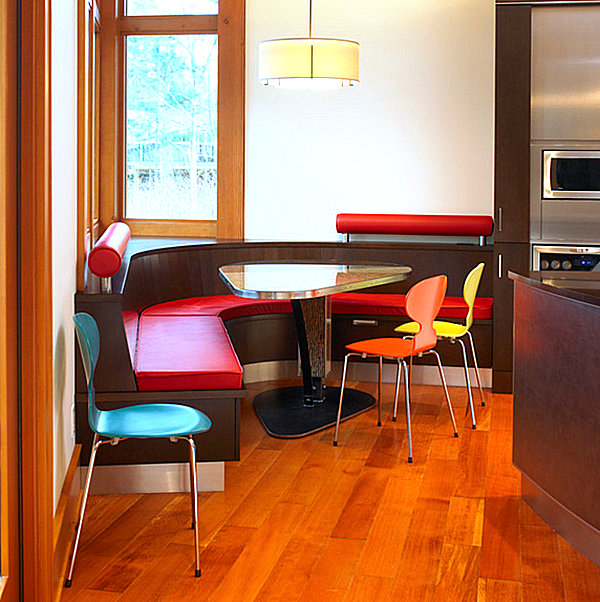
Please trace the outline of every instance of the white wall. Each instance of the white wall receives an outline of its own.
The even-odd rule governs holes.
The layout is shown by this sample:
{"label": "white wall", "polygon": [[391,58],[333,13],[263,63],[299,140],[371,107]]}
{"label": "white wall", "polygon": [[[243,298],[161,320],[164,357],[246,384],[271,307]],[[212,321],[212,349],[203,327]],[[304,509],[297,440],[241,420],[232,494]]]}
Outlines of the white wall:
{"label": "white wall", "polygon": [[492,214],[494,0],[381,0],[375,3],[355,0],[313,0],[313,36],[350,38],[360,43],[360,85],[335,92],[288,91],[262,87],[257,81],[257,51],[259,40],[307,35],[308,0],[247,0],[247,67],[246,238],[336,241],[335,216],[338,212],[356,212]]}
{"label": "white wall", "polygon": [[73,406],[74,387],[73,298],[76,288],[76,243],[77,221],[76,184],[76,66],[76,25],[77,5],[75,0],[52,0],[52,143],[53,305],[54,353],[54,490],[55,505],[58,500],[74,444],[74,429]]}

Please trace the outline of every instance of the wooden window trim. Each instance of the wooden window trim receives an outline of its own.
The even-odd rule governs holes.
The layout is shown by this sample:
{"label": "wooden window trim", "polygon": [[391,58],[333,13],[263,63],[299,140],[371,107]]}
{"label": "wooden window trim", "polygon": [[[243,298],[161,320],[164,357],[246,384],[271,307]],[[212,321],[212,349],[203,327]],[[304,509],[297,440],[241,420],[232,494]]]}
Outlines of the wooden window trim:
{"label": "wooden window trim", "polygon": [[160,234],[157,234],[157,222],[152,220],[132,219],[123,219],[131,228],[132,235],[137,236],[155,236],[184,237],[215,238],[217,233],[217,229],[215,221],[179,220],[160,220]]}
{"label": "wooden window trim", "polygon": [[0,366],[0,576],[0,601],[11,602],[19,599],[19,555],[18,430],[18,400],[17,295],[17,175],[16,171],[17,141],[17,14],[16,3],[5,2],[0,5],[0,121],[3,125],[0,136]]}
{"label": "wooden window trim", "polygon": [[[100,103],[100,143],[99,147],[100,191],[100,226],[103,230],[114,220],[122,220],[129,224],[134,235],[157,236],[179,236],[242,239],[244,231],[245,61],[245,0],[219,0],[219,15],[154,17],[124,17],[118,0],[101,0],[100,11],[102,15],[100,76],[101,80]],[[218,62],[219,82],[218,105],[217,208],[218,219],[214,221],[180,220],[148,220],[128,219],[124,218],[125,66],[124,46],[126,35],[166,34],[170,33],[216,33],[219,37],[219,57]]]}
{"label": "wooden window trim", "polygon": [[78,81],[77,85],[78,103],[78,185],[77,284],[78,290],[83,290],[85,281],[85,263],[88,252],[98,235],[94,224],[99,224],[98,177],[97,161],[98,145],[98,99],[99,71],[96,67],[98,63],[97,36],[99,29],[99,13],[94,0],[89,0],[79,4],[78,25]]}
{"label": "wooden window trim", "polygon": [[118,31],[120,35],[165,34],[181,34],[185,33],[198,34],[217,33],[217,15],[205,15],[203,16],[187,16],[183,17],[179,16],[159,17],[154,16],[144,17],[120,17],[117,24]]}

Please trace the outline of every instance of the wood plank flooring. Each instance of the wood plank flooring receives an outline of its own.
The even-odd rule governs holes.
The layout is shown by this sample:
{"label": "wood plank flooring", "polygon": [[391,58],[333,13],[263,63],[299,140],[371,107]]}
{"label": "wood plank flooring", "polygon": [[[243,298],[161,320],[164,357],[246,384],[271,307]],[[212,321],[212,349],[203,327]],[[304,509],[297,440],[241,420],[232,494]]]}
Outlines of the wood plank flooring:
{"label": "wood plank flooring", "polygon": [[[189,494],[91,496],[71,589],[65,589],[62,601],[155,601],[208,600],[220,602],[277,601],[377,602],[381,601],[580,602],[600,600],[600,570],[552,531],[520,498],[520,477],[511,462],[511,396],[487,394],[487,407],[476,406],[479,428],[473,431],[466,413],[466,391],[457,387],[450,390],[459,424],[459,439],[454,438],[440,387],[413,386],[413,464],[408,464],[405,418],[391,422],[392,385],[383,385],[384,426],[377,428],[375,409],[342,424],[339,447],[332,447],[332,429],[302,439],[284,440],[267,436],[255,416],[250,399],[243,404],[241,460],[227,464],[225,492],[199,494],[202,578],[193,578],[194,556]],[[374,384],[352,383],[359,388],[375,394]],[[273,385],[263,383],[258,391]]]}

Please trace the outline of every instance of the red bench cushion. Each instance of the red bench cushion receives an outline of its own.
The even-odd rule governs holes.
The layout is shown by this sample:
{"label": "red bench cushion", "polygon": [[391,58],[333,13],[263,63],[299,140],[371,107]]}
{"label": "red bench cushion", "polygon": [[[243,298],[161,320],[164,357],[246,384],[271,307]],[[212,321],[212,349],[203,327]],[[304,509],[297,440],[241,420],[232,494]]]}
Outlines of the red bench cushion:
{"label": "red bench cushion", "polygon": [[291,313],[291,303],[286,300],[268,300],[241,298],[234,295],[219,295],[217,296],[199,297],[177,300],[155,305],[144,310],[143,315],[148,316],[180,316],[203,315],[218,316],[225,320],[241,317],[277,313]]}
{"label": "red bench cushion", "polygon": [[[234,295],[224,295],[176,300],[151,307],[142,312],[137,330],[137,350],[135,364],[135,370],[139,391],[237,389],[241,387],[243,370],[236,355],[222,320],[251,315],[291,312],[291,304],[284,300],[257,300],[241,298]],[[340,314],[405,316],[405,294],[376,294],[351,292],[333,295],[332,312]],[[462,297],[446,297],[437,317],[464,319],[468,309]],[[491,319],[493,299],[489,298],[476,298],[473,318],[480,319]],[[131,353],[136,348],[135,329],[137,322],[131,312],[124,312],[124,321]]]}
{"label": "red bench cushion", "polygon": [[[386,294],[354,293],[350,292],[333,295],[332,304],[332,313],[343,314],[406,316],[405,305],[405,294]],[[462,297],[456,297],[446,296],[437,318],[451,318],[464,319],[468,311],[467,305]],[[474,309],[474,319],[492,319],[493,298],[480,297],[475,300]]]}
{"label": "red bench cushion", "polygon": [[146,391],[181,390],[237,389],[241,387],[243,370],[232,346],[230,339],[220,318],[211,316],[155,316],[141,315],[139,325],[135,372],[139,390]]}
{"label": "red bench cushion", "polygon": [[[219,295],[221,296],[200,297],[171,301],[153,306],[144,310],[142,316],[198,316],[203,315],[218,316],[225,320],[252,315],[261,315],[275,313],[291,313],[291,304],[285,300],[262,300],[241,298],[234,295]],[[356,292],[334,294],[332,298],[332,312],[338,314],[379,315],[405,316],[405,294],[381,294]],[[438,315],[439,318],[450,318],[465,319],[467,312],[467,306],[462,297],[446,296]],[[492,319],[493,298],[480,297],[475,300],[474,311],[474,319]]]}

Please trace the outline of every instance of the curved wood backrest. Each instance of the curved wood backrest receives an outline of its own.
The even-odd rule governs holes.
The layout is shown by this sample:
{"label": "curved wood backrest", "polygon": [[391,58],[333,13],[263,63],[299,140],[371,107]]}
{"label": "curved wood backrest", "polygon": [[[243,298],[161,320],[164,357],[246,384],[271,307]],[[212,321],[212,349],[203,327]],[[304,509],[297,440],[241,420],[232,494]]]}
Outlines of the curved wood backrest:
{"label": "curved wood backrest", "polygon": [[[246,261],[302,260],[315,262],[354,263],[391,263],[407,265],[413,267],[413,276],[402,282],[364,290],[371,293],[394,293],[405,294],[412,284],[419,280],[444,273],[449,279],[447,295],[461,296],[465,274],[471,266],[484,262],[491,265],[493,259],[492,248],[472,245],[436,244],[342,243],[314,243],[296,242],[274,243],[251,242],[239,243],[192,244],[188,246],[160,248],[134,253],[127,259],[129,269],[123,270],[113,279],[113,291],[123,293],[123,309],[137,311],[158,303],[190,297],[231,294],[218,275],[219,266]],[[479,292],[479,296],[492,296],[492,284],[491,269],[483,274]]]}

